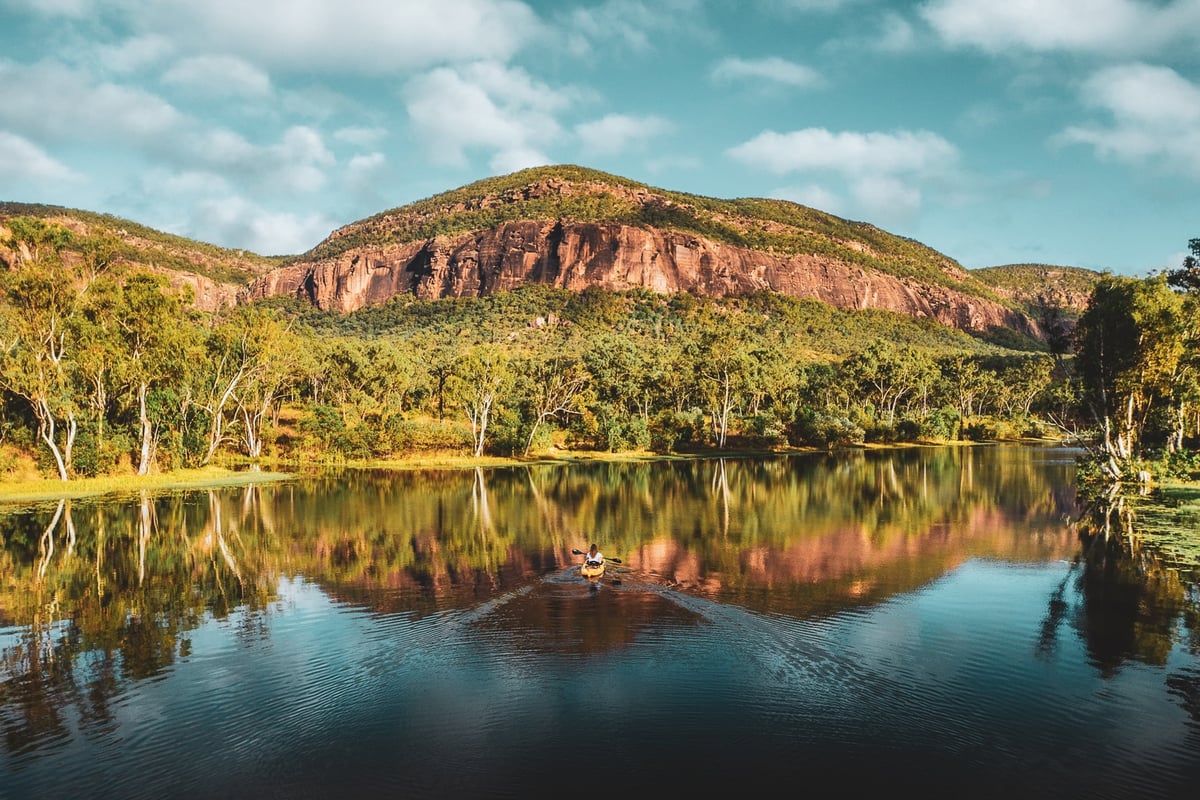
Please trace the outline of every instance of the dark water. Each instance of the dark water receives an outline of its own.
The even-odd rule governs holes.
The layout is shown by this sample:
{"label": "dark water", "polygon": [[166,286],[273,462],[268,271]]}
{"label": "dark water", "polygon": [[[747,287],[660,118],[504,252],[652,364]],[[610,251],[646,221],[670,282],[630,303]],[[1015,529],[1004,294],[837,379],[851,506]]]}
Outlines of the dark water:
{"label": "dark water", "polygon": [[[807,793],[829,796],[914,792],[922,797],[1200,797],[1200,594],[1188,573],[1160,567],[1150,553],[1102,557],[1075,525],[1073,451],[997,447],[812,457],[417,473],[356,473],[245,488],[9,509],[0,514],[0,733],[0,797],[483,797]],[[593,542],[623,562],[597,583],[579,577],[571,550]]]}

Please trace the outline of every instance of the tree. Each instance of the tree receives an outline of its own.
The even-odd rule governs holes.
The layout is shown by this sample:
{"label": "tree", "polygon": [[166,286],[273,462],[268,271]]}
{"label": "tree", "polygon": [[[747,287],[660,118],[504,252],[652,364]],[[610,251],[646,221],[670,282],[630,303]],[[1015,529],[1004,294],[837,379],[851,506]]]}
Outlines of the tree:
{"label": "tree", "polygon": [[3,358],[0,362],[0,381],[11,393],[26,399],[37,422],[37,437],[51,451],[60,479],[68,480],[72,470],[72,450],[78,429],[78,402],[72,357],[76,342],[71,335],[71,318],[75,314],[79,295],[72,271],[64,265],[57,251],[47,252],[42,247],[49,241],[53,246],[67,237],[53,237],[42,226],[34,226],[35,241],[31,247],[26,240],[20,240],[30,258],[4,278],[2,289],[6,302],[0,322],[0,341],[3,345]]}
{"label": "tree", "polygon": [[701,315],[697,319],[692,341],[688,350],[697,380],[698,392],[707,405],[717,449],[723,449],[727,441],[732,414],[748,400],[752,378],[756,373],[757,360],[753,353],[756,348],[753,331],[740,311],[730,314],[728,319],[718,319],[713,315]]}
{"label": "tree", "polygon": [[531,419],[530,429],[523,453],[528,456],[539,427],[551,417],[580,413],[578,406],[584,390],[590,382],[590,376],[577,352],[568,346],[557,336],[551,335],[538,351],[522,359],[516,371],[522,378],[526,388],[526,399]]}
{"label": "tree", "polygon": [[1081,385],[1083,403],[1102,434],[1102,450],[1110,478],[1119,478],[1134,458],[1141,455],[1146,424],[1154,407],[1170,401],[1182,354],[1182,302],[1162,278],[1133,279],[1109,276],[1097,284],[1075,330],[1078,353],[1075,364]]}
{"label": "tree", "polygon": [[476,346],[467,353],[461,364],[461,368],[456,374],[455,391],[470,422],[473,442],[473,452],[476,458],[483,454],[489,422],[496,402],[511,386],[513,377],[509,367],[509,357],[505,348],[495,343],[485,343]]}
{"label": "tree", "polygon": [[150,414],[148,400],[151,389],[166,382],[177,383],[184,369],[181,354],[179,322],[183,315],[183,304],[179,294],[169,290],[166,278],[145,272],[135,272],[127,277],[121,296],[122,300],[115,310],[120,340],[137,409],[139,451],[137,473],[143,475],[149,473],[155,454],[155,423]]}

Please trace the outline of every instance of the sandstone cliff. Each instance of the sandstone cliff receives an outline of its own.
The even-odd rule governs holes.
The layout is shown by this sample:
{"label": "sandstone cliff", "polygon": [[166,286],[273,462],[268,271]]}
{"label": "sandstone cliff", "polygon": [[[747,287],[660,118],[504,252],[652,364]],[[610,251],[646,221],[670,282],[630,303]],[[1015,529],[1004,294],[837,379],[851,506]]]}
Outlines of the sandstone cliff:
{"label": "sandstone cliff", "polygon": [[542,283],[578,291],[591,287],[619,290],[640,288],[659,293],[688,292],[715,297],[767,290],[798,297],[818,299],[841,309],[882,309],[930,319],[964,330],[981,331],[999,325],[1037,336],[1037,324],[1026,315],[997,301],[943,285],[897,276],[827,255],[777,254],[728,244],[690,233],[609,222],[518,220],[484,230],[393,244],[369,244],[352,247],[331,257],[301,261],[270,272],[252,281],[244,296],[248,300],[278,295],[295,296],[328,311],[349,312],[405,294],[424,299],[481,295],[510,290],[527,283]]}
{"label": "sandstone cliff", "polygon": [[329,311],[349,312],[405,294],[424,299],[491,294],[538,282],[577,291],[592,287],[619,290],[638,288],[664,294],[686,292],[717,297],[764,290],[823,301],[841,309],[882,309],[934,320],[963,330],[980,331],[999,326],[1036,336],[1040,333],[1031,317],[951,259],[921,243],[786,201],[755,198],[723,200],[668,191],[571,165],[531,169],[483,181],[346,225],[305,255],[252,281],[242,296],[246,301],[276,295],[294,296]]}

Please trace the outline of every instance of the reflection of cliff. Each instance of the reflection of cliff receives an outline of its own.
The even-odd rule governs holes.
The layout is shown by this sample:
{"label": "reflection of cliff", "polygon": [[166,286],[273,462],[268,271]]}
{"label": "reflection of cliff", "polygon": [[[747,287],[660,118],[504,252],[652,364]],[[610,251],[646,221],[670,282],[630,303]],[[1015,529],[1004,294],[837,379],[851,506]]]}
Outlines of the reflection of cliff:
{"label": "reflection of cliff", "polygon": [[[355,472],[276,485],[105,502],[75,501],[0,517],[0,622],[9,627],[1,639],[0,723],[11,750],[53,737],[76,718],[82,726],[108,724],[113,700],[125,682],[160,675],[188,653],[192,631],[207,620],[237,616],[249,629],[272,607],[280,581],[300,575],[333,598],[372,610],[419,615],[451,610],[475,613],[476,626],[527,647],[584,654],[622,647],[655,619],[689,625],[691,619],[644,585],[659,583],[767,613],[809,617],[876,602],[926,584],[974,557],[1036,563],[1077,557],[1078,533],[1062,522],[1072,481],[1069,461],[1054,463],[1032,449],[985,448],[751,460],[693,461],[417,473]],[[1109,671],[1129,658],[1161,664],[1181,616],[1199,643],[1196,605],[1175,574],[1157,569],[1151,554],[1119,557],[1105,547],[1080,578],[1086,604],[1074,610],[1053,606],[1044,637],[1049,647],[1063,622],[1080,632],[1096,662]],[[593,541],[631,570],[620,588],[607,584],[594,596],[568,572],[578,561],[570,552]],[[1125,537],[1110,529],[1102,541],[1119,544]]]}
{"label": "reflection of cliff", "polygon": [[587,584],[545,581],[489,610],[473,622],[478,629],[500,635],[500,646],[523,652],[549,652],[567,655],[589,655],[626,647],[649,629],[697,625],[702,617],[653,592],[619,590],[607,586],[599,588]]}
{"label": "reflection of cliff", "polygon": [[986,557],[1035,562],[1070,559],[1078,550],[1077,536],[1065,525],[1049,526],[1040,531],[1030,529],[1023,519],[1014,520],[996,509],[974,508],[954,524],[933,521],[925,530],[873,529],[860,524],[822,530],[814,535],[797,535],[782,548],[756,547],[714,554],[710,559],[670,539],[652,541],[626,560],[626,564],[680,588],[769,611],[800,616],[828,613],[838,608],[877,601],[899,592],[911,590],[948,573],[970,558]]}

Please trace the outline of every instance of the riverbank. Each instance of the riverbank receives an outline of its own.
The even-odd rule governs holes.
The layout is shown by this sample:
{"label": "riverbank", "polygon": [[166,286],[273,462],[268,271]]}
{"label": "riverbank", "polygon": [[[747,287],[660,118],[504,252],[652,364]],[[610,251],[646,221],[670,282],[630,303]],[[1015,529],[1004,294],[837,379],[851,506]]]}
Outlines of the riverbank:
{"label": "riverbank", "polygon": [[231,486],[291,479],[337,469],[373,469],[403,471],[488,469],[539,464],[564,465],[604,462],[614,463],[676,461],[718,458],[732,459],[810,454],[815,453],[900,449],[917,447],[978,446],[980,442],[964,441],[930,442],[871,444],[829,450],[812,447],[710,450],[664,453],[649,451],[616,452],[552,450],[525,457],[473,456],[453,454],[426,455],[369,461],[307,462],[282,459],[230,460],[225,465],[140,476],[126,475],[73,479],[65,482],[48,477],[0,481],[0,503],[70,499],[145,490],[156,491]]}
{"label": "riverbank", "polygon": [[234,469],[222,467],[207,467],[199,469],[181,470],[158,474],[110,476],[74,479],[66,481],[48,478],[31,479],[9,482],[0,482],[0,503],[72,499],[145,490],[158,491],[233,486],[290,479],[295,476],[289,473],[258,469]]}

